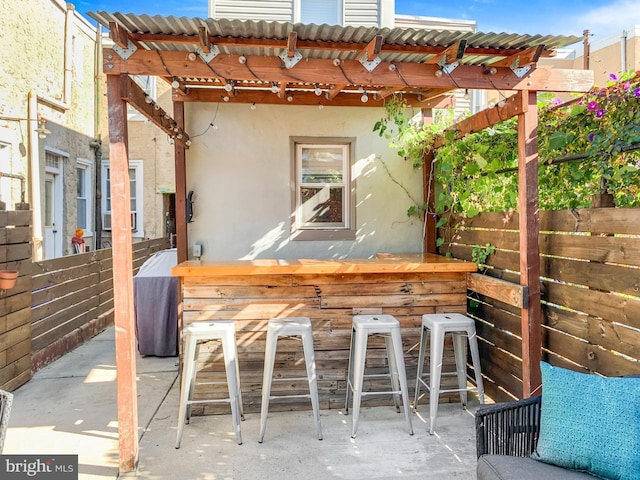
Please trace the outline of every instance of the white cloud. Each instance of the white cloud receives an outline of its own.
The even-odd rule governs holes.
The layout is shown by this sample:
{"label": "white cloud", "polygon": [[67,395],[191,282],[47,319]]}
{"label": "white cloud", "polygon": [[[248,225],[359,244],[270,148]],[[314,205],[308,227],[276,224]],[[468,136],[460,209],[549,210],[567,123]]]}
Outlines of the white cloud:
{"label": "white cloud", "polygon": [[628,28],[635,24],[640,24],[640,2],[637,0],[616,0],[609,4],[589,10],[582,14],[577,16],[577,21],[598,36],[609,35]]}

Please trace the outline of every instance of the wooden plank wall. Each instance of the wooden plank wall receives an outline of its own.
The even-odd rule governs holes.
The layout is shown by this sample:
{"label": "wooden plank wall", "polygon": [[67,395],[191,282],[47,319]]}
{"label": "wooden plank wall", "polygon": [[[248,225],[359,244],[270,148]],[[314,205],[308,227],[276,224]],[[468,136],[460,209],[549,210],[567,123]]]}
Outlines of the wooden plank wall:
{"label": "wooden plank wall", "polygon": [[[31,304],[31,314],[33,370],[36,371],[93,336],[112,323],[113,297],[112,264],[112,249],[104,249],[82,254],[71,255],[54,259],[33,263],[33,292]],[[133,247],[134,275],[146,259],[158,251],[169,248],[169,241],[166,237],[135,243]]]}
{"label": "wooden plank wall", "polygon": [[19,274],[14,287],[9,290],[0,290],[0,389],[11,391],[28,381],[31,377],[31,279],[31,211],[0,211],[0,269],[7,270],[18,270]]}
{"label": "wooden plank wall", "polygon": [[[599,208],[567,211],[540,211],[540,235],[543,341],[543,359],[553,364],[578,371],[598,373],[609,376],[640,373],[640,238],[640,209]],[[470,292],[468,312],[478,319],[477,323],[485,385],[488,394],[496,400],[519,398],[522,392],[521,371],[520,310],[491,298]],[[474,245],[493,244],[498,250],[487,261],[492,267],[485,273],[518,284],[519,256],[517,215],[505,213],[486,213],[465,221],[464,229],[443,229],[440,234],[453,240],[450,250],[454,257],[469,260]]]}
{"label": "wooden plank wall", "polygon": [[[183,286],[183,320],[186,324],[201,320],[232,319],[236,322],[241,385],[245,411],[259,413],[267,321],[274,317],[308,316],[312,320],[321,409],[344,408],[352,317],[354,313],[381,313],[393,315],[400,321],[410,390],[414,389],[421,320],[422,314],[440,312],[466,312],[466,273],[399,273],[394,274],[312,275],[269,275],[210,277],[187,277]],[[304,376],[304,359],[301,342],[293,339],[279,339],[274,374],[276,378]],[[198,382],[225,381],[222,354],[216,341],[203,344],[200,351]],[[383,339],[370,337],[367,358],[368,373],[379,373],[388,370]],[[306,381],[273,382],[272,395],[308,393]],[[309,399],[272,400],[269,410],[311,409]],[[227,397],[226,385],[203,385],[196,387],[195,398]],[[221,404],[193,405],[194,415],[229,412],[229,405]],[[362,405],[391,404],[391,395],[364,397]],[[389,389],[389,380],[365,380],[366,391]],[[445,368],[456,369],[450,345],[445,354]],[[441,400],[460,400],[452,395]],[[454,383],[455,377],[446,377]]]}

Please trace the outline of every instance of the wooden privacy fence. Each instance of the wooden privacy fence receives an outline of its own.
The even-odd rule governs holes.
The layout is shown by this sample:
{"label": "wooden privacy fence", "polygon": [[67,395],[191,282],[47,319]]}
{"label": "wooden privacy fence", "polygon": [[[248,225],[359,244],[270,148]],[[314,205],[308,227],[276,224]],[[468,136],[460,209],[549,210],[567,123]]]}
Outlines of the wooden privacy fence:
{"label": "wooden privacy fence", "polygon": [[[56,359],[94,335],[113,322],[113,302],[112,249],[103,249],[92,252],[67,256],[46,261],[34,262],[33,277],[32,314],[31,318],[32,332],[32,362],[34,371]],[[169,248],[169,238],[160,238],[133,244],[133,275],[147,259],[157,251]]]}
{"label": "wooden privacy fence", "polygon": [[0,269],[7,270],[16,270],[20,273],[13,288],[5,290],[0,290],[0,388],[7,390],[12,390],[28,381],[31,376],[31,276],[32,266],[31,259],[32,255],[31,240],[31,211],[0,211]]}
{"label": "wooden privacy fence", "polygon": [[[599,208],[593,209],[540,212],[540,234],[542,313],[542,358],[550,363],[575,370],[613,376],[640,372],[640,209]],[[518,292],[506,282],[503,289],[496,289],[495,294],[470,292],[468,310],[476,319],[486,391],[496,400],[520,398],[522,390],[522,368],[520,308],[514,306],[517,294],[497,300],[499,291]],[[518,215],[509,213],[485,213],[464,221],[464,228],[452,228],[460,219],[454,219],[439,233],[451,242],[450,251],[456,258],[471,260],[474,246],[492,244],[497,250],[488,258],[486,275],[519,284],[519,260]]]}

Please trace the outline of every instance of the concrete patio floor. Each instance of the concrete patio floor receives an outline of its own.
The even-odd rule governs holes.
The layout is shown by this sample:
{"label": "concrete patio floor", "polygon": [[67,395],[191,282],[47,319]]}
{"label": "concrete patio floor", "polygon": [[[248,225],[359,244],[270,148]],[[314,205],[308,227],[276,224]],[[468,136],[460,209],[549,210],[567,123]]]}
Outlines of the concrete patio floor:
{"label": "concrete patio floor", "polygon": [[[181,449],[174,449],[179,388],[176,358],[137,357],[140,450],[137,477],[151,480],[292,479],[475,479],[475,439],[473,413],[478,407],[475,395],[471,395],[469,410],[462,410],[458,404],[440,404],[436,435],[428,435],[426,419],[422,415],[428,413],[428,405],[422,405],[418,414],[411,413],[415,435],[407,435],[403,414],[397,414],[392,407],[369,407],[361,410],[358,434],[354,440],[350,438],[351,417],[344,416],[342,410],[322,410],[321,416],[324,438],[321,442],[316,437],[311,411],[270,413],[264,443],[257,442],[260,421],[258,413],[247,413],[242,424],[243,445],[236,445],[230,415],[195,417],[185,428]],[[118,479],[118,452],[114,331],[112,326],[87,343],[38,372],[31,381],[14,392],[15,398],[4,449],[4,454],[79,454],[79,480]]]}

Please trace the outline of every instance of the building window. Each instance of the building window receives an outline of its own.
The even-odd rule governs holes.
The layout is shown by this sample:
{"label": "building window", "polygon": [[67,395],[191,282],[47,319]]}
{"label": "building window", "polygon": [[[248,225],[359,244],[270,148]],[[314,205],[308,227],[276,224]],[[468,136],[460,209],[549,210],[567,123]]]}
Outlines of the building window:
{"label": "building window", "polygon": [[299,22],[307,24],[313,23],[317,24],[342,25],[342,16],[343,0],[299,0]]}
{"label": "building window", "polygon": [[[142,202],[143,194],[143,165],[141,160],[131,160],[129,163],[130,195],[132,234],[135,237],[144,237],[143,220],[143,206]],[[110,181],[110,168],[108,162],[103,162],[102,167],[102,174],[103,220],[103,228],[106,232],[111,230],[112,220]]]}
{"label": "building window", "polygon": [[299,240],[350,239],[355,238],[353,206],[354,202],[353,195],[355,190],[351,184],[351,166],[353,139],[340,139],[306,138],[304,139],[293,139],[293,151],[295,179],[294,206],[293,239]]}
{"label": "building window", "polygon": [[77,164],[77,201],[77,228],[80,228],[84,230],[86,234],[91,232],[92,228],[92,209],[91,166],[90,162],[78,159]]}

